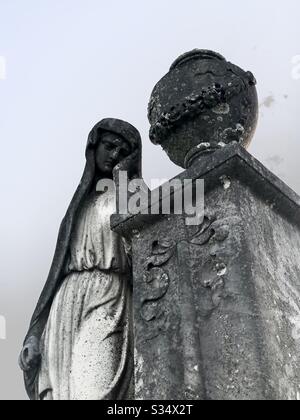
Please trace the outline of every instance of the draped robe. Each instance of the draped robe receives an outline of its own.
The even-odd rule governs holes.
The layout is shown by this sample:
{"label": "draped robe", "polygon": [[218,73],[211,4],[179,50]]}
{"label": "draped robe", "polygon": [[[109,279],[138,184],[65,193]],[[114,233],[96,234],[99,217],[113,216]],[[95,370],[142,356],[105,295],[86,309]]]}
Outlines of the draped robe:
{"label": "draped robe", "polygon": [[[122,239],[111,233],[108,214],[112,212],[112,208],[106,212],[105,220],[95,217],[97,206],[103,206],[99,200],[91,206],[90,199],[96,175],[95,153],[100,133],[104,131],[112,132],[123,137],[132,146],[132,157],[136,152],[138,158],[135,166],[129,175],[129,179],[142,177],[141,153],[142,147],[140,134],[132,125],[122,120],[107,118],[96,124],[89,134],[86,150],[86,164],[82,178],[60,227],[55,253],[48,277],[32,317],[28,331],[24,341],[24,347],[33,340],[38,340],[42,354],[41,363],[35,364],[24,372],[24,380],[27,393],[31,400],[53,398],[95,399],[129,398],[131,394],[129,383],[130,372],[133,360],[130,348],[130,326],[128,322],[131,302],[128,276],[124,264],[124,250],[121,246]],[[108,358],[110,374],[106,376],[103,357],[97,363],[97,356],[85,364],[86,359],[96,352],[99,357],[102,351],[113,352],[114,347],[118,348],[119,355]],[[85,380],[95,392],[80,390],[76,383],[83,384]],[[116,310],[115,324],[108,322],[109,314]],[[88,240],[83,240],[82,229],[89,231]],[[123,321],[127,323],[122,333],[117,334],[117,330],[123,325]],[[94,346],[87,356],[89,341]],[[111,344],[122,336],[121,344]],[[82,307],[74,303],[77,298],[82,303]],[[127,359],[125,360],[125,343],[127,347]],[[95,366],[93,377],[90,371]],[[104,233],[102,239],[98,229]],[[88,230],[92,224],[95,228]],[[52,329],[51,323],[57,326]],[[92,322],[86,322],[90,317]],[[80,337],[87,337],[83,341]],[[64,340],[70,342],[65,345]],[[68,363],[64,364],[65,357]],[[98,296],[98,300],[93,297]]]}
{"label": "draped robe", "polygon": [[70,249],[65,278],[55,297],[42,339],[42,359],[39,377],[39,399],[76,400],[132,399],[133,355],[132,344],[131,293],[130,273],[123,238],[110,230],[110,217],[115,211],[115,196],[107,191],[105,194],[94,193],[87,199],[80,212],[71,238]]}

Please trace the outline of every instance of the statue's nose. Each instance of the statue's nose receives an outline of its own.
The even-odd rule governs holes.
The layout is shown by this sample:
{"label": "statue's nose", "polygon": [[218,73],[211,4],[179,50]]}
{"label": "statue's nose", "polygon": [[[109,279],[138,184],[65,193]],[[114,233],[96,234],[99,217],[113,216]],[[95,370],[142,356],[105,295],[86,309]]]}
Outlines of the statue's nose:
{"label": "statue's nose", "polygon": [[118,159],[120,151],[120,148],[117,148],[113,150],[112,153],[112,157],[114,160]]}

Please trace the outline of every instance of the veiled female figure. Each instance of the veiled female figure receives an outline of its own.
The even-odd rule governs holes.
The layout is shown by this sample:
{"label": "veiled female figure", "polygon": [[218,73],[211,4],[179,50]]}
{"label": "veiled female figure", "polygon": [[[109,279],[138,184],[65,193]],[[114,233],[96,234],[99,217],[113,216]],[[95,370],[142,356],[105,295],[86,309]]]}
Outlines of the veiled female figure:
{"label": "veiled female figure", "polygon": [[130,256],[124,239],[110,230],[110,217],[116,210],[116,195],[110,191],[98,193],[97,185],[100,180],[113,178],[118,170],[127,170],[129,179],[141,177],[141,140],[138,131],[128,123],[114,119],[105,119],[96,125],[90,133],[86,150],[86,165],[82,179],[60,228],[56,250],[49,276],[33,316],[20,358],[20,365],[24,372],[26,389],[30,398],[40,400],[72,400],[133,399],[133,365],[131,303],[132,289],[130,263]]}

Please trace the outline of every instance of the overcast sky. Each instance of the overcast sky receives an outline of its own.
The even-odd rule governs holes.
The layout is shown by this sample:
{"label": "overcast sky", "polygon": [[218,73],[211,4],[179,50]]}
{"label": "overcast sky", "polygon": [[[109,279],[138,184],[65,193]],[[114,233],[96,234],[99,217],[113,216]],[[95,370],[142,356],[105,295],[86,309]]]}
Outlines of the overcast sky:
{"label": "overcast sky", "polygon": [[96,122],[105,117],[116,117],[130,121],[139,129],[143,137],[143,153],[144,175],[147,182],[154,178],[171,178],[182,171],[173,165],[159,147],[152,146],[148,138],[147,105],[151,91],[155,84],[167,71],[177,55],[195,48],[213,49],[246,70],[251,70],[257,78],[260,104],[260,116],[259,125],[250,152],[283,179],[291,187],[300,194],[299,160],[300,36],[300,0],[254,0],[250,1],[224,0],[205,1],[197,0],[114,0],[0,0],[0,136],[2,149],[0,159],[2,201],[1,199],[1,271],[0,314],[7,319],[7,340],[0,340],[0,399],[25,398],[21,374],[17,366],[17,358],[31,315],[48,273],[57,236],[58,227],[83,170],[85,142],[89,131]]}

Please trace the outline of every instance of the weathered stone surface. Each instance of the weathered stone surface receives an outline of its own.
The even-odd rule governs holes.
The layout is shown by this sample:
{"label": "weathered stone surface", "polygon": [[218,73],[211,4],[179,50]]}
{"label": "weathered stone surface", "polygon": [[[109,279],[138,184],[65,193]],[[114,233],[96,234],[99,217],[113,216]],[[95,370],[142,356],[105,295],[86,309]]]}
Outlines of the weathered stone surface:
{"label": "weathered stone surface", "polygon": [[149,105],[150,137],[153,143],[161,145],[173,162],[182,167],[189,168],[196,157],[207,155],[233,142],[237,142],[246,147],[249,145],[256,128],[258,113],[258,101],[256,87],[256,80],[251,72],[247,72],[229,62],[221,55],[212,51],[196,49],[181,56],[174,62],[169,71],[157,84],[152,93]]}
{"label": "weathered stone surface", "polygon": [[300,198],[239,145],[233,145],[197,162],[178,178],[205,179],[205,219],[201,226],[187,227],[183,216],[153,216],[139,215],[122,220],[116,216],[112,218],[112,228],[133,239],[135,355],[136,399],[218,399],[222,400],[253,399],[300,399]]}
{"label": "weathered stone surface", "polygon": [[113,181],[121,171],[126,171],[129,179],[141,178],[141,138],[137,129],[127,122],[111,118],[107,118],[96,124],[89,134],[85,153],[86,163],[82,178],[60,227],[55,253],[48,277],[30,323],[19,358],[19,364],[24,373],[26,391],[31,400],[108,400],[132,398],[133,362],[133,351],[131,306],[132,302],[131,294],[132,288],[130,260],[124,240],[110,230],[110,216],[117,211]]}

